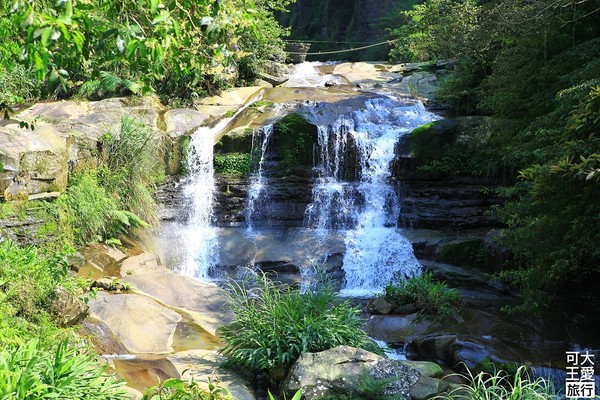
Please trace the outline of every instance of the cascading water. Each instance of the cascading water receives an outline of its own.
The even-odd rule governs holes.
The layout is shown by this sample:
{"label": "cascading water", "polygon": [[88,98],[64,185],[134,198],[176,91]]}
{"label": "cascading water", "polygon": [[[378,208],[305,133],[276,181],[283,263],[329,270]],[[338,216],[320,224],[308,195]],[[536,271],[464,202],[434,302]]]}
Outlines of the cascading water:
{"label": "cascading water", "polygon": [[319,157],[317,169],[319,176],[313,189],[312,200],[305,214],[306,225],[324,234],[330,229],[344,230],[346,250],[343,261],[345,276],[343,294],[360,296],[379,291],[398,274],[405,278],[419,274],[420,266],[413,253],[412,246],[396,227],[399,215],[399,201],[396,191],[389,183],[391,163],[398,138],[420,125],[435,119],[434,115],[426,111],[421,103],[405,104],[389,98],[382,97],[367,100],[362,108],[338,117],[335,123],[326,126],[319,123],[323,110],[308,110],[308,116],[319,128]]}
{"label": "cascading water", "polygon": [[191,137],[187,156],[189,178],[184,188],[184,194],[191,207],[188,223],[182,234],[187,254],[183,263],[177,270],[182,274],[201,279],[209,279],[209,273],[218,263],[219,259],[218,246],[218,228],[213,225],[213,206],[216,192],[213,162],[214,156],[213,147],[217,136],[226,129],[231,122],[241,113],[251,105],[249,101],[245,106],[241,107],[233,116],[223,119],[213,127],[199,127]]}
{"label": "cascading water", "polygon": [[215,193],[215,182],[213,164],[213,158],[214,128],[199,128],[192,136],[188,151],[188,167],[190,179],[185,188],[184,194],[192,206],[187,227],[184,236],[188,253],[184,264],[179,268],[179,272],[185,275],[203,279],[208,278],[208,270],[218,263],[218,237],[216,228],[212,226],[213,212],[213,205]]}
{"label": "cascading water", "polygon": [[273,132],[273,125],[271,124],[259,129],[256,129],[253,134],[251,154],[257,154],[260,150],[260,159],[258,163],[257,171],[252,175],[250,185],[248,190],[245,214],[246,227],[249,232],[253,232],[254,215],[257,207],[261,204],[261,199],[264,195],[264,191],[266,184],[266,180],[263,175],[268,146]]}

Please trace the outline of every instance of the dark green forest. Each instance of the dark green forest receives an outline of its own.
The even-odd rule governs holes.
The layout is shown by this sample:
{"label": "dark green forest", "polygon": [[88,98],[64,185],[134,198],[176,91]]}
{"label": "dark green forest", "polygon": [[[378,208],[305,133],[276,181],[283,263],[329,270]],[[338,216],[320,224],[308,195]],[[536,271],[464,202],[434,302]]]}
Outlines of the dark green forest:
{"label": "dark green forest", "polygon": [[503,203],[493,211],[507,226],[502,232],[504,242],[515,255],[501,276],[524,290],[526,301],[519,309],[530,313],[549,306],[555,297],[568,296],[584,288],[592,290],[600,276],[600,157],[600,2],[595,0],[573,1],[454,1],[428,0],[397,16],[404,23],[388,32],[397,41],[389,56],[396,61],[448,59],[457,60],[454,72],[441,82],[438,99],[448,105],[455,115],[484,115],[493,117],[491,140],[486,148],[470,150],[466,161],[464,153],[451,150],[438,161],[438,165],[453,165],[455,171],[465,171],[467,162],[477,158],[479,165],[470,166],[472,175],[485,175],[497,180],[502,186],[499,190]]}

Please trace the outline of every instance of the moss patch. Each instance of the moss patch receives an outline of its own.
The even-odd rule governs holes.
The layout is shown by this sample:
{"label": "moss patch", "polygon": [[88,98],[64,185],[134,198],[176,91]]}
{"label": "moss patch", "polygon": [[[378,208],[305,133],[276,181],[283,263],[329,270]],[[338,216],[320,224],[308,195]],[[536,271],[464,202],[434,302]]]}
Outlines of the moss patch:
{"label": "moss patch", "polygon": [[280,172],[286,175],[295,174],[300,170],[304,170],[313,166],[313,146],[317,141],[318,131],[316,126],[308,122],[299,113],[294,113],[286,116],[275,124],[274,130],[275,132],[274,143],[275,149],[279,157],[279,168]]}

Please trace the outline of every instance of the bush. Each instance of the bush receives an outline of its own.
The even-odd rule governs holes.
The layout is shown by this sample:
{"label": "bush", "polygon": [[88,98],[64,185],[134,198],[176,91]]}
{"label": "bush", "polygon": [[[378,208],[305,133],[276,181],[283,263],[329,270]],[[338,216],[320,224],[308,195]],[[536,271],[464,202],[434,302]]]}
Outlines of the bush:
{"label": "bush", "polygon": [[215,172],[236,176],[243,176],[250,173],[252,165],[252,158],[250,154],[246,153],[231,153],[223,154],[215,153],[213,161]]}
{"label": "bush", "polygon": [[415,304],[421,313],[441,319],[451,316],[458,306],[460,301],[460,295],[456,289],[449,288],[445,282],[438,282],[434,281],[433,274],[431,272],[402,281],[397,284],[387,284],[384,290],[383,297],[389,302],[399,306],[410,304]]}
{"label": "bush", "polygon": [[68,188],[58,199],[59,218],[62,225],[72,229],[75,243],[82,244],[116,238],[119,235],[127,232],[129,228],[143,226],[144,222],[136,215],[119,207],[115,198],[109,197],[106,191],[99,183],[96,174],[92,171],[88,171],[73,177]]}
{"label": "bush", "polygon": [[229,363],[246,368],[260,370],[267,370],[279,367],[287,368],[304,353],[324,351],[342,344],[361,348],[381,354],[381,349],[369,339],[362,329],[363,322],[359,317],[359,309],[350,305],[347,301],[341,301],[330,287],[326,286],[307,293],[301,293],[285,285],[278,285],[264,275],[252,275],[251,279],[238,284],[232,284],[230,298],[235,317],[233,321],[222,329],[221,336],[226,346],[220,352],[229,357]]}
{"label": "bush", "polygon": [[40,349],[37,341],[33,340],[23,344],[17,344],[6,347],[0,351],[0,398],[4,399],[8,398],[18,400],[48,398],[75,399],[90,399],[116,400],[129,398],[127,394],[119,388],[124,384],[104,374],[104,368],[97,365],[91,357],[79,354],[74,350],[68,347],[66,340],[59,344],[53,354]]}
{"label": "bush", "polygon": [[485,400],[552,400],[557,398],[555,391],[550,383],[540,378],[533,380],[528,376],[525,367],[520,367],[511,379],[507,374],[502,371],[498,371],[491,373],[481,372],[474,376],[470,371],[463,377],[467,379],[468,383],[452,390],[446,394],[438,396],[434,399],[443,400],[456,400],[460,399]]}

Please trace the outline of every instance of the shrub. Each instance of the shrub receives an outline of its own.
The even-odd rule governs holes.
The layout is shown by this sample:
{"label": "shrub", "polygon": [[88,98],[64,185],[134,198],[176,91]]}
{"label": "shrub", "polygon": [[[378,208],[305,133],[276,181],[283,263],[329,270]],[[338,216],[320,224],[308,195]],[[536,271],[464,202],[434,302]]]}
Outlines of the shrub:
{"label": "shrub", "polygon": [[230,153],[224,154],[214,153],[214,170],[219,173],[237,176],[242,176],[246,175],[250,172],[252,165],[252,158],[250,154],[246,153]]}
{"label": "shrub", "polygon": [[383,297],[388,301],[394,304],[399,305],[415,304],[421,313],[442,319],[451,316],[458,306],[460,301],[460,295],[456,289],[449,288],[445,282],[435,282],[433,275],[430,271],[429,273],[425,274],[402,281],[397,284],[389,283],[384,290]]}
{"label": "shrub", "polygon": [[287,368],[304,353],[324,351],[339,345],[347,345],[361,348],[381,354],[381,349],[369,339],[362,329],[363,322],[359,317],[359,309],[350,305],[347,301],[341,301],[329,286],[320,287],[313,291],[302,293],[285,285],[279,285],[270,280],[266,275],[253,275],[251,279],[238,284],[232,284],[230,298],[235,317],[233,321],[222,329],[221,336],[226,346],[219,351],[229,357],[229,363],[251,369],[266,370],[279,367]]}
{"label": "shrub", "polygon": [[119,388],[124,384],[104,374],[104,368],[97,365],[91,357],[79,354],[73,349],[69,348],[66,341],[59,344],[53,354],[40,349],[37,340],[32,340],[26,343],[11,345],[0,351],[0,398],[8,398],[18,400],[46,398],[77,399],[98,399],[109,400],[128,399],[128,394]]}
{"label": "shrub", "polygon": [[548,400],[557,398],[555,391],[550,383],[540,378],[533,380],[528,376],[525,367],[520,367],[511,380],[507,374],[500,371],[492,373],[481,372],[475,376],[469,371],[464,377],[468,380],[467,384],[458,387],[446,394],[438,396],[434,399],[443,400],[456,400],[460,399],[485,400]]}
{"label": "shrub", "polygon": [[76,244],[82,244],[114,238],[120,234],[126,233],[129,228],[143,226],[144,222],[133,213],[120,209],[114,197],[109,197],[106,191],[98,182],[97,176],[91,170],[74,177],[66,191],[58,198],[59,217],[63,226],[71,227]]}

